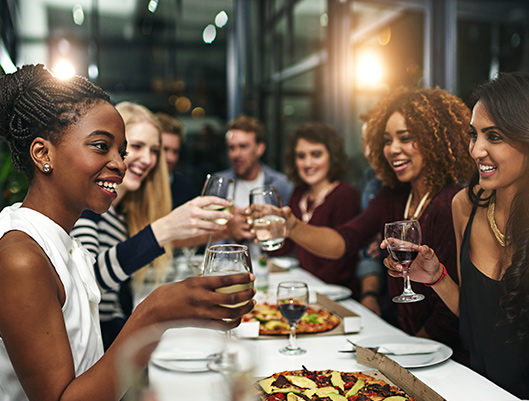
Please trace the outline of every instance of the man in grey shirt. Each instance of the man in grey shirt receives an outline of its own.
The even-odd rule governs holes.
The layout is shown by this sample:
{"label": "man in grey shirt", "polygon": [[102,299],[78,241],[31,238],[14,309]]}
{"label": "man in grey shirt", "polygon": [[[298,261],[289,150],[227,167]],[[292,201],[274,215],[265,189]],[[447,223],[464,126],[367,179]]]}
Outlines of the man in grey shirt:
{"label": "man in grey shirt", "polygon": [[254,238],[246,221],[244,210],[249,204],[249,193],[254,188],[265,185],[272,185],[277,188],[283,205],[288,205],[293,188],[293,184],[289,182],[286,176],[282,173],[272,169],[260,160],[266,149],[265,134],[263,126],[257,119],[242,115],[231,121],[227,126],[226,140],[229,160],[232,168],[214,174],[235,179],[234,216],[228,225],[228,230],[233,239],[238,240]]}

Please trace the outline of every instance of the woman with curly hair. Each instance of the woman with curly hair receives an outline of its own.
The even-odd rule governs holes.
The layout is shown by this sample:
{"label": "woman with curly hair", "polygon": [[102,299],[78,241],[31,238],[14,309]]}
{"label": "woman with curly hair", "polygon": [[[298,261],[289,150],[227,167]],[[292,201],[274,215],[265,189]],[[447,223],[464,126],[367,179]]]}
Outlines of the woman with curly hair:
{"label": "woman with curly hair", "polygon": [[[446,264],[444,255],[430,242],[418,248],[419,254],[410,271],[413,281],[435,283],[433,288],[455,314],[460,317],[462,338],[470,353],[470,364],[472,368],[520,398],[529,398],[529,283],[529,89],[529,73],[502,73],[496,78],[477,87],[473,96],[475,101],[470,128],[469,151],[478,169],[469,186],[454,197],[452,207],[458,255],[459,286],[454,276],[445,274],[442,263]],[[398,277],[401,270],[396,262],[388,257],[385,262],[391,275]]]}
{"label": "woman with curly hair", "polygon": [[[347,160],[342,139],[331,126],[317,122],[311,122],[300,126],[290,136],[284,158],[285,166],[285,172],[289,178],[296,186],[289,202],[293,214],[304,222],[319,226],[336,227],[356,216],[360,210],[360,204],[359,195],[356,189],[348,183],[342,180],[346,173]],[[351,254],[339,260],[331,260],[322,258],[315,255],[287,240],[278,254],[287,254],[294,248],[301,267],[328,283],[344,285],[352,289],[355,297],[359,295],[359,285],[356,275],[356,266],[357,258],[355,254]]]}
{"label": "woman with curly hair", "polygon": [[[354,254],[375,235],[383,232],[384,223],[411,218],[419,220],[423,233],[423,241],[439,251],[452,277],[457,278],[455,237],[450,206],[453,197],[469,179],[474,169],[466,147],[470,111],[459,98],[442,89],[400,89],[381,101],[373,110],[367,125],[366,141],[371,150],[369,159],[384,186],[359,216],[337,228],[317,227],[299,220],[285,207],[289,237],[298,245],[319,256],[337,259],[349,254]],[[458,319],[445,305],[434,290],[420,283],[418,291],[427,297],[420,303],[398,305],[398,321],[402,329],[410,334],[433,339],[448,344],[463,355],[459,342]],[[402,290],[402,279],[388,277],[387,287],[390,296],[399,295]]]}

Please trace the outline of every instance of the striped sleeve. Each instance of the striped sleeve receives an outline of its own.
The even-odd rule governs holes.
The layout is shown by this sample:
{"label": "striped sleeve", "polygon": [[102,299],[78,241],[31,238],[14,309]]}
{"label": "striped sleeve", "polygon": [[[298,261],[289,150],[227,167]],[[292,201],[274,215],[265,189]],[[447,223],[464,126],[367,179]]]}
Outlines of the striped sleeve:
{"label": "striped sleeve", "polygon": [[128,239],[128,228],[123,218],[112,209],[102,215],[98,215],[92,212],[84,212],[72,231],[72,235],[76,236],[94,256],[96,260],[94,267],[96,278],[102,290],[107,291],[111,289],[116,289],[136,271],[153,261],[157,257],[164,253],[164,248],[160,247],[154,236],[150,225]]}

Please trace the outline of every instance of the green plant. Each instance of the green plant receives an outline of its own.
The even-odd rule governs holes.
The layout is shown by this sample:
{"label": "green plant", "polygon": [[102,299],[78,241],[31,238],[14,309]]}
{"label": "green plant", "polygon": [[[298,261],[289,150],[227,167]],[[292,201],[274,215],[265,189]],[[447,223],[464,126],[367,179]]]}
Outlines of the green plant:
{"label": "green plant", "polygon": [[22,200],[25,196],[28,188],[28,184],[25,175],[16,171],[11,162],[9,152],[4,151],[0,151],[0,188],[2,195],[0,202],[0,210],[6,206]]}

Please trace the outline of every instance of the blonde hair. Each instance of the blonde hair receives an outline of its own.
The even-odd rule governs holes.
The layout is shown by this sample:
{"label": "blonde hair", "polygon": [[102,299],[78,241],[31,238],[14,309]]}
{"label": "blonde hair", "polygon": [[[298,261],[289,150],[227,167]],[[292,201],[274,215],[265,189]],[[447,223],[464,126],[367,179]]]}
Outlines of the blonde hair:
{"label": "blonde hair", "polygon": [[[125,214],[129,232],[129,236],[133,236],[154,221],[168,214],[172,208],[169,178],[163,150],[161,151],[156,164],[143,181],[139,189],[132,192],[127,192],[120,203],[121,211]],[[125,122],[125,132],[132,125],[140,123],[147,123],[153,125],[159,133],[159,141],[161,145],[161,126],[157,117],[144,106],[129,102],[121,102],[115,106]],[[135,287],[144,282],[149,268],[154,269],[157,284],[165,279],[168,264],[172,259],[173,254],[171,244],[166,244],[164,248],[166,253],[156,258],[153,262],[134,273],[132,282]]]}

